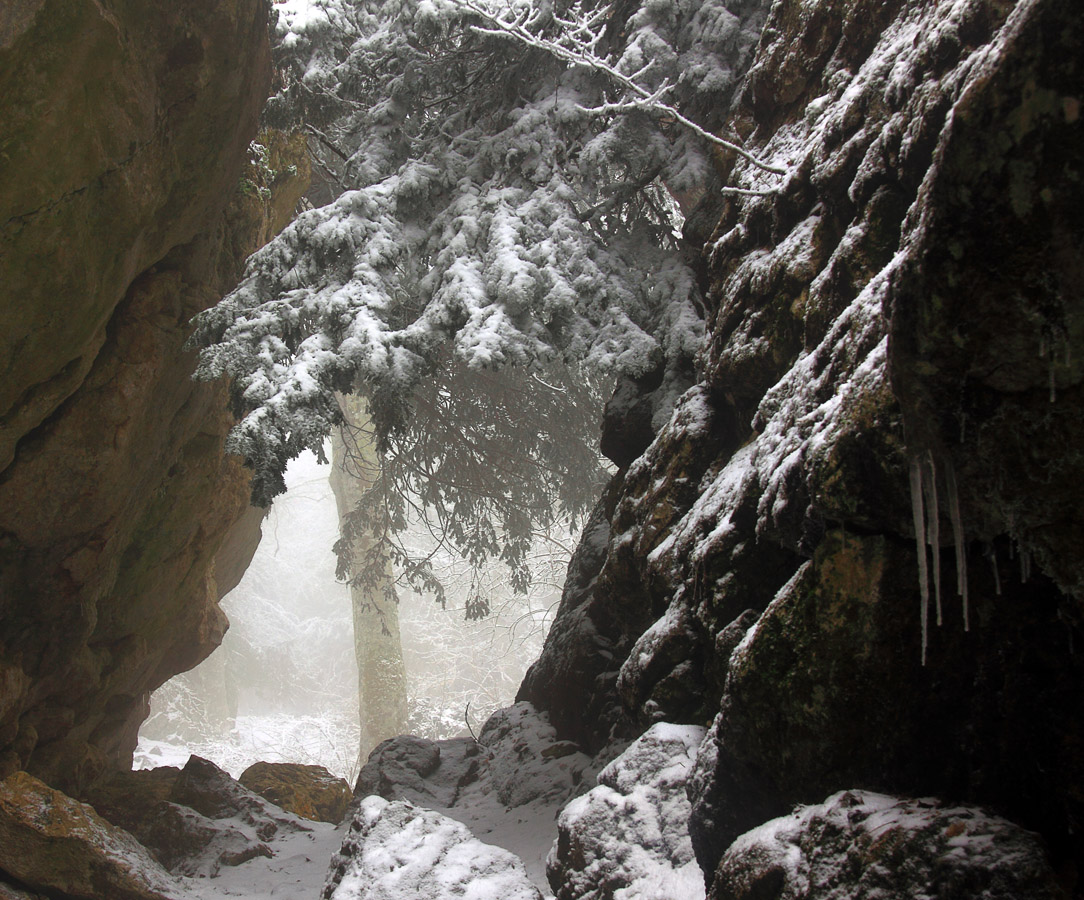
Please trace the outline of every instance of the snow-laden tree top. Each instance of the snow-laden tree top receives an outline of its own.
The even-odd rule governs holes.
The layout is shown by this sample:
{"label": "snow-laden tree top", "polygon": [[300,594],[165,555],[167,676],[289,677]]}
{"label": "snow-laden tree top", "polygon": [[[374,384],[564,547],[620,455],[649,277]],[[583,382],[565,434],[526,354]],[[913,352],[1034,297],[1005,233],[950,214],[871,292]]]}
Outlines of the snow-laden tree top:
{"label": "snow-laden tree top", "polygon": [[[239,423],[228,445],[254,466],[253,499],[262,504],[281,491],[284,464],[306,447],[319,453],[324,438],[341,419],[335,391],[364,393],[394,489],[383,496],[412,494],[441,507],[461,549],[515,555],[496,535],[526,540],[532,523],[549,518],[555,503],[579,512],[597,484],[592,433],[569,436],[571,422],[597,421],[604,377],[663,371],[664,411],[686,385],[704,330],[695,278],[681,255],[673,196],[690,203],[713,185],[713,153],[727,140],[711,137],[711,116],[723,113],[763,23],[766,0],[634,0],[603,8],[518,0],[294,0],[280,6],[277,47],[282,87],[266,111],[270,125],[305,128],[332,202],[304,214],[253,258],[238,289],[196,320],[202,379],[230,375]],[[472,478],[489,464],[478,453],[482,446],[508,470],[465,486],[457,459],[474,460]],[[497,372],[513,389],[493,404],[472,393]],[[525,426],[507,427],[517,410],[536,418]],[[387,515],[391,531],[404,519],[402,506]]]}
{"label": "snow-laden tree top", "polygon": [[[439,359],[453,358],[473,370],[582,360],[597,369],[642,374],[665,360],[689,359],[703,335],[694,281],[675,249],[666,186],[681,196],[711,183],[710,143],[649,109],[620,106],[628,92],[607,75],[507,37],[480,32],[489,22],[456,0],[296,1],[284,7],[278,25],[284,86],[268,110],[272,121],[306,126],[319,143],[321,161],[346,192],[324,208],[310,210],[250,260],[246,278],[232,294],[197,319],[201,377],[232,376],[238,410],[248,415],[231,437],[231,449],[247,456],[256,468],[255,496],[264,502],[280,490],[282,465],[306,446],[316,450],[338,415],[331,391],[358,389],[375,398],[374,413],[382,435],[402,424],[416,386],[433,377]],[[650,90],[668,80],[670,103],[701,110],[723,105],[759,31],[764,3],[736,0],[629,3],[592,27],[593,52]],[[518,4],[532,33],[545,40],[569,35],[553,3]],[[509,13],[495,2],[493,15]]]}

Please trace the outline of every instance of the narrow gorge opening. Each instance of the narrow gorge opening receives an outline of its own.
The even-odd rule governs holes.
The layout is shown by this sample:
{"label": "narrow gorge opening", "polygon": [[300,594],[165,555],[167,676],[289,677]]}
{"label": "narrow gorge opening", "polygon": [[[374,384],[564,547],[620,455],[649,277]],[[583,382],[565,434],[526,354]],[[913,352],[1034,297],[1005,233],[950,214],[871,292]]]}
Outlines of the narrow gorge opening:
{"label": "narrow gorge opening", "polygon": [[1084,523],[1084,21],[1077,0],[222,0],[0,0],[0,896],[5,900],[455,900],[824,900],[825,896],[965,900],[1084,900]]}
{"label": "narrow gorge opening", "polygon": [[[528,666],[537,658],[554,615],[575,536],[564,527],[538,535],[531,553],[532,582],[526,594],[516,593],[499,563],[473,574],[467,564],[446,551],[438,553],[436,570],[446,590],[444,605],[398,581],[393,626],[405,674],[406,711],[373,709],[380,701],[359,693],[358,660],[368,652],[357,646],[350,585],[336,576],[340,519],[330,477],[334,465],[306,451],[286,468],[286,492],[275,499],[262,523],[261,541],[240,583],[220,602],[231,623],[220,647],[196,668],[174,677],[153,694],[134,759],[134,769],[184,765],[191,754],[211,760],[236,778],[255,762],[288,762],[321,766],[352,784],[375,742],[404,733],[435,740],[476,733],[495,710],[511,705]],[[419,551],[433,551],[431,534],[419,522],[405,540]],[[386,727],[362,741],[358,710]],[[483,617],[468,619],[468,601],[482,593],[490,609]]]}

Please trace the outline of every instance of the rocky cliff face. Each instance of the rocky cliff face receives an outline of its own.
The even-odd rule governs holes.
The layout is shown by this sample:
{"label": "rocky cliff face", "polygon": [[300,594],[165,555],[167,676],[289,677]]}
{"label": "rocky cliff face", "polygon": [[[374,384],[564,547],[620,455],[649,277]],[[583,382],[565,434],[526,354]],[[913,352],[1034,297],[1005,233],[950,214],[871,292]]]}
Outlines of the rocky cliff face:
{"label": "rocky cliff face", "polygon": [[1084,805],[1084,664],[1079,653],[1084,569],[1080,565],[1082,312],[1081,261],[1084,257],[1084,78],[1080,11],[1068,0],[831,0],[815,3],[774,3],[743,93],[731,110],[729,127],[790,174],[774,182],[736,160],[719,160],[732,183],[776,192],[726,198],[702,253],[710,290],[710,339],[699,380],[649,449],[617,477],[588,531],[547,648],[520,695],[547,710],[562,733],[597,748],[613,734],[637,734],[655,720],[711,724],[691,784],[693,844],[710,883],[723,852],[738,835],[801,804],[854,788],[980,803],[1043,835],[1070,886],[1075,883]]}
{"label": "rocky cliff face", "polygon": [[286,220],[299,195],[296,187],[267,202],[267,164],[246,181],[251,197],[237,192],[270,74],[265,4],[258,0],[188,0],[178,3],[17,0],[0,15],[0,159],[0,278],[5,296],[0,308],[0,776],[21,768],[68,792],[78,792],[109,767],[127,767],[148,693],[173,674],[194,665],[216,646],[226,625],[216,600],[241,575],[259,525],[231,538],[219,572],[214,557],[247,506],[247,477],[236,460],[223,456],[222,439],[231,422],[220,389],[190,382],[195,355],[183,352],[188,319],[231,287],[247,254]]}

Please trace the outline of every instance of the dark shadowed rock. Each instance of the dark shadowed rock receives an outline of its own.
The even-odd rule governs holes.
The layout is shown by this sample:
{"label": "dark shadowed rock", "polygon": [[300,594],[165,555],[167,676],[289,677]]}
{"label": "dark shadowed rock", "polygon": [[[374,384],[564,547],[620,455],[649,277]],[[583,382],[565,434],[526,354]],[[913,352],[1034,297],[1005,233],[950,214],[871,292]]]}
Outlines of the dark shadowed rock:
{"label": "dark shadowed rock", "polygon": [[302,822],[235,781],[213,763],[193,756],[183,770],[167,767],[118,774],[95,787],[89,798],[97,811],[110,822],[131,832],[170,873],[213,878],[223,866],[237,866],[257,856],[271,857],[272,853],[266,842],[283,833],[309,830]]}
{"label": "dark shadowed rock", "polygon": [[[521,693],[549,712],[561,733],[593,748],[615,724],[631,735],[656,720],[714,724],[691,780],[693,844],[708,873],[737,835],[792,808],[853,786],[983,805],[1042,835],[1071,884],[1084,848],[1084,665],[1080,663],[1084,456],[1083,279],[1084,20],[1070,0],[839,0],[814,4],[785,0],[773,4],[745,86],[730,112],[729,126],[789,174],[776,182],[723,153],[717,162],[730,181],[778,189],[759,197],[728,197],[705,249],[710,334],[698,382],[607,499],[608,516],[586,540],[594,568],[573,569],[554,628]],[[736,622],[747,609],[766,613],[752,632]]]}
{"label": "dark shadowed rock", "polygon": [[371,753],[357,780],[353,795],[359,798],[375,794],[386,799],[404,800],[430,807],[449,807],[454,805],[462,788],[479,777],[480,746],[471,738],[456,738],[438,741],[406,735],[382,741]]}
{"label": "dark shadowed rock", "polygon": [[[173,675],[194,666],[219,644],[227,622],[216,604],[254,548],[258,527],[233,527],[248,507],[248,474],[222,447],[231,422],[223,387],[190,381],[196,356],[183,350],[191,318],[235,284],[247,255],[286,222],[304,186],[305,138],[268,140],[275,159],[294,154],[298,177],[273,185],[269,199],[244,197],[238,190],[270,78],[266,4],[260,0],[137,2],[111,7],[89,0],[45,4],[21,0],[0,11],[0,115],[4,128],[0,191],[0,623],[0,777],[21,768],[76,795],[108,772],[129,768],[148,694]],[[220,567],[213,562],[222,544],[228,545]]]}
{"label": "dark shadowed rock", "polygon": [[1048,863],[1042,842],[1036,835],[973,807],[955,807],[932,799],[902,800],[870,792],[855,791],[833,794],[822,805],[800,808],[787,817],[771,821],[740,837],[725,854],[716,872],[708,900],[912,900],[918,896],[932,900],[1061,900],[1066,896]]}
{"label": "dark shadowed rock", "polygon": [[282,829],[289,831],[304,831],[309,830],[301,821],[234,780],[224,771],[208,760],[192,755],[174,783],[169,796],[171,802],[188,807],[210,819],[234,819],[252,827],[261,840],[270,840]]}

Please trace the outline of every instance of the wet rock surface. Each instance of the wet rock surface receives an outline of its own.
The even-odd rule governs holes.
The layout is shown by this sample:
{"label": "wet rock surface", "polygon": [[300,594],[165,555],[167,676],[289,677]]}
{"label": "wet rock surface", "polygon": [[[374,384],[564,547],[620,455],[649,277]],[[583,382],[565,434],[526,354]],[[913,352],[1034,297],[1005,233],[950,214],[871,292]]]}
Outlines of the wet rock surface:
{"label": "wet rock surface", "polygon": [[712,726],[692,775],[692,836],[700,863],[709,874],[738,835],[793,808],[853,786],[981,805],[1041,834],[1074,897],[1082,895],[1075,862],[1082,857],[1084,672],[1073,649],[1081,643],[1079,540],[1081,527],[1080,382],[1083,223],[1081,20],[1065,0],[945,0],[939,2],[776,3],[729,122],[751,148],[789,173],[774,180],[733,157],[718,160],[730,182],[769,194],[725,199],[713,233],[702,228],[710,337],[698,379],[648,449],[622,472],[581,549],[590,566],[574,564],[553,632],[521,695],[549,712],[560,734],[596,748],[613,732],[633,736],[659,720]]}

